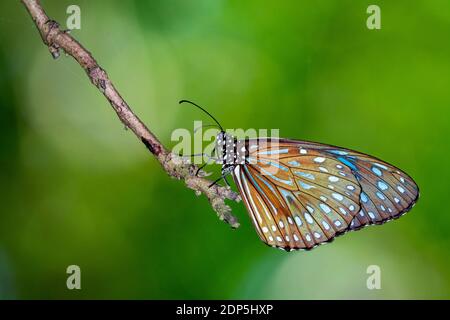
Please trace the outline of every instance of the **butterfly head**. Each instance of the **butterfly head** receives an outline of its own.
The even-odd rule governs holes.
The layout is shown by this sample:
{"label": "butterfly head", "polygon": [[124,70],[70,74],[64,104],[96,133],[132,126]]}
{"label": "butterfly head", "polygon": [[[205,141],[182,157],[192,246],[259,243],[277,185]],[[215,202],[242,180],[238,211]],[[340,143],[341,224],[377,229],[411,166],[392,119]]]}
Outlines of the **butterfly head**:
{"label": "butterfly head", "polygon": [[222,173],[227,172],[233,169],[236,165],[245,163],[245,158],[248,154],[247,149],[245,145],[245,140],[239,141],[234,137],[226,132],[216,118],[203,108],[195,103],[187,100],[182,100],[178,103],[188,103],[200,109],[212,119],[220,130],[216,137],[216,144],[215,149],[218,155],[219,161],[223,164]]}

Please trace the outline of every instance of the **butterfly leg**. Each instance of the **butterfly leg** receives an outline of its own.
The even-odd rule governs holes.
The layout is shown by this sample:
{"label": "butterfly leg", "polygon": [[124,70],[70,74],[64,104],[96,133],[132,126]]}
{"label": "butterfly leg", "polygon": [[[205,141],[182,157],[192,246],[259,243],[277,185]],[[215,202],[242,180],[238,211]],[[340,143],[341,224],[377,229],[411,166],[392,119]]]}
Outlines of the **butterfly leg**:
{"label": "butterfly leg", "polygon": [[209,185],[208,188],[210,188],[216,184],[218,184],[216,183],[223,179],[227,185],[227,186],[231,186],[230,185],[227,179],[226,180],[226,176],[229,174],[228,173],[221,175],[221,176]]}
{"label": "butterfly leg", "polygon": [[207,162],[205,163],[199,167],[196,171],[195,176],[198,176],[199,173],[201,169],[202,169],[209,163]]}
{"label": "butterfly leg", "polygon": [[223,178],[225,182],[228,187],[231,187],[230,183],[228,181],[226,176],[223,176]]}
{"label": "butterfly leg", "polygon": [[180,155],[178,156],[186,158],[189,157],[199,157],[199,156],[208,158],[208,161],[212,160],[217,162],[217,161],[221,160],[219,158],[213,157],[212,156],[205,153],[201,153],[197,154],[185,155]]}
{"label": "butterfly leg", "polygon": [[214,157],[213,156],[215,152],[215,147],[214,147],[211,153],[211,155],[203,154],[202,155],[202,156],[206,156],[208,157],[208,161],[198,168],[196,172],[195,176],[198,176],[198,174],[202,168],[203,169],[207,164],[208,166],[209,161],[211,160],[218,161],[218,159]]}
{"label": "butterfly leg", "polygon": [[207,187],[210,188],[215,185],[218,183],[216,182],[219,182],[223,177],[222,176],[220,177],[213,182]]}
{"label": "butterfly leg", "polygon": [[202,156],[202,157],[204,156],[211,157],[205,153],[199,153],[195,154],[185,155],[179,154],[180,157],[195,157]]}

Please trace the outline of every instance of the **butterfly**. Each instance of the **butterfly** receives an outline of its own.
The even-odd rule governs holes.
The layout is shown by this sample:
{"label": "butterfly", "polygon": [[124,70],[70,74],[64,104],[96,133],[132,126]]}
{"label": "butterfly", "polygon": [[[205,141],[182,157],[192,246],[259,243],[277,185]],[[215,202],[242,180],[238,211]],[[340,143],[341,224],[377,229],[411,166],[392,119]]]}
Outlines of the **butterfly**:
{"label": "butterfly", "polygon": [[372,156],[353,150],[325,144],[300,140],[282,139],[248,138],[239,140],[226,132],[215,118],[201,107],[187,100],[181,100],[195,105],[205,112],[218,124],[220,131],[216,137],[215,150],[222,165],[222,177],[226,182],[226,177],[231,174],[238,189],[260,239],[268,245],[288,251],[297,250],[310,250],[317,246],[331,241],[336,237],[349,231],[358,230],[368,225],[381,224],[400,217],[411,209],[419,198],[419,189],[413,179],[403,171],[388,163]]}

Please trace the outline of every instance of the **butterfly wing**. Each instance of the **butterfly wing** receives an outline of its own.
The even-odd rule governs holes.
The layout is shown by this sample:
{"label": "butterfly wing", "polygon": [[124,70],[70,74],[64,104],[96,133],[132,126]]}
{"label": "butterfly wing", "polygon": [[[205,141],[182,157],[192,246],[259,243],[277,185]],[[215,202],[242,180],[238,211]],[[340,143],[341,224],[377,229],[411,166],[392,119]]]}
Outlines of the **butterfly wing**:
{"label": "butterfly wing", "polygon": [[286,249],[310,249],[319,244],[330,241],[338,235],[350,230],[355,230],[370,224],[379,224],[398,217],[410,209],[418,198],[418,188],[412,179],[402,171],[373,157],[351,150],[317,143],[283,139],[267,141],[251,138],[248,142],[249,156],[249,164],[236,166],[233,176],[243,198],[261,240],[269,245]]}
{"label": "butterfly wing", "polygon": [[350,225],[350,230],[357,230],[367,225],[376,224],[381,224],[400,217],[411,209],[417,201],[419,196],[419,190],[417,185],[411,177],[396,167],[372,156],[360,152],[333,146],[310,142],[302,142],[284,139],[279,143],[294,144],[298,144],[302,149],[312,151],[316,150],[333,157],[343,165],[350,169],[352,173],[357,179],[361,189],[360,200],[360,204],[361,210]]}

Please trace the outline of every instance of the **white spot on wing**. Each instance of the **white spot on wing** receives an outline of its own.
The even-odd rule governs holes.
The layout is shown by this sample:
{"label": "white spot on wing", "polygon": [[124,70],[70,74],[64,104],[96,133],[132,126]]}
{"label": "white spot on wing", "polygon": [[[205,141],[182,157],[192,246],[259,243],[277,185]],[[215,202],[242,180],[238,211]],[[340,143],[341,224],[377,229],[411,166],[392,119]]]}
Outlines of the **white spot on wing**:
{"label": "white spot on wing", "polygon": [[289,161],[288,163],[289,165],[297,167],[301,165],[300,164],[298,161]]}
{"label": "white spot on wing", "polygon": [[335,176],[331,176],[327,179],[331,182],[335,182],[339,181],[339,178]]}
{"label": "white spot on wing", "polygon": [[326,159],[323,157],[315,157],[313,161],[317,163],[323,163]]}
{"label": "white spot on wing", "polygon": [[259,155],[269,155],[280,154],[284,154],[289,152],[289,150],[285,148],[286,149],[274,149],[266,150],[258,152]]}
{"label": "white spot on wing", "polygon": [[376,192],[377,197],[382,200],[385,200],[386,199],[384,195],[380,192]]}
{"label": "white spot on wing", "polygon": [[313,174],[304,172],[302,171],[294,171],[295,174],[305,178],[307,178],[311,180],[314,180],[315,178]]}
{"label": "white spot on wing", "polygon": [[319,204],[319,205],[322,210],[326,213],[327,213],[327,214],[331,212],[331,209],[326,205],[322,203]]}
{"label": "white spot on wing", "polygon": [[385,170],[388,170],[388,168],[384,165],[374,162],[373,164],[376,166],[377,166]]}
{"label": "white spot on wing", "polygon": [[310,214],[306,213],[304,213],[304,216],[306,220],[309,224],[313,224],[314,222],[314,221]]}
{"label": "white spot on wing", "polygon": [[336,193],[332,193],[332,197],[337,200],[340,201],[341,201],[345,198],[340,194]]}
{"label": "white spot on wing", "polygon": [[365,203],[366,203],[368,202],[368,198],[366,194],[363,192],[360,194],[361,201]]}
{"label": "white spot on wing", "polygon": [[308,184],[301,181],[297,180],[298,183],[303,189],[308,190],[316,187],[313,186]]}
{"label": "white spot on wing", "polygon": [[383,191],[388,189],[388,185],[386,183],[382,181],[378,181],[378,183],[377,184],[379,188]]}
{"label": "white spot on wing", "polygon": [[380,177],[382,176],[382,173],[380,169],[374,166],[373,165],[372,169],[371,169],[374,174]]}

